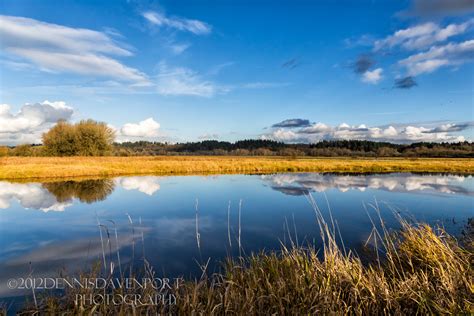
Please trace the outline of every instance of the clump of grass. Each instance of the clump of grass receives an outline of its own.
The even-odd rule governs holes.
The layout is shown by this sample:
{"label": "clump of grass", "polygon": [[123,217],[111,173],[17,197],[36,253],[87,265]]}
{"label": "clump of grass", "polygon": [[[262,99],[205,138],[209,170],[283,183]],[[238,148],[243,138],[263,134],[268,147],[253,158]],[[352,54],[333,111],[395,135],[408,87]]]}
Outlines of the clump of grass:
{"label": "clump of grass", "polygon": [[222,314],[226,313],[254,315],[259,314],[357,314],[364,315],[387,314],[468,314],[474,312],[474,278],[472,262],[473,254],[460,247],[457,242],[442,229],[434,230],[429,226],[424,224],[413,226],[402,220],[402,230],[395,236],[385,234],[382,250],[386,255],[378,262],[367,266],[353,253],[344,254],[337,246],[333,235],[326,235],[326,244],[322,258],[314,248],[284,248],[281,253],[261,253],[244,260],[229,260],[226,265],[224,274],[215,275],[208,279],[186,284],[179,290],[179,302],[175,310],[180,314]]}

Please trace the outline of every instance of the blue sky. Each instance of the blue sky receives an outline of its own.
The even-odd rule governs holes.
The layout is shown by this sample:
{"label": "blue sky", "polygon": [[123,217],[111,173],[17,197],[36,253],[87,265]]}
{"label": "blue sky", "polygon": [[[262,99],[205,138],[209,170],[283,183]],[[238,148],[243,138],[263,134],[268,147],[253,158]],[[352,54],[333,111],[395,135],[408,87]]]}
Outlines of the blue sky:
{"label": "blue sky", "polygon": [[203,139],[235,140],[247,138],[262,138],[293,142],[314,142],[323,139],[365,139],[398,142],[472,140],[473,121],[474,5],[467,0],[360,1],[102,1],[1,1],[0,6],[0,89],[0,143],[11,144],[40,141],[41,134],[61,118],[73,121],[90,118],[106,122],[115,128],[119,140],[193,141]]}

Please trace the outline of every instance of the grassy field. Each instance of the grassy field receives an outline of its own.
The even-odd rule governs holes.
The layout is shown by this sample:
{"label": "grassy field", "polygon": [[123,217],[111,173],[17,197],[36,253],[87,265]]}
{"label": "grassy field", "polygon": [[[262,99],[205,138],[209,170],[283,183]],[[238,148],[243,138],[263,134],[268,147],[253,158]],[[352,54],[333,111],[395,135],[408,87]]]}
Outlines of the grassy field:
{"label": "grassy field", "polygon": [[161,156],[157,157],[6,157],[0,158],[0,179],[58,178],[76,177],[109,176],[140,174],[155,174],[159,175],[180,174],[195,174],[244,173],[302,172],[328,172],[351,173],[376,172],[435,172],[474,173],[474,159],[411,159],[395,158],[373,159],[338,158],[308,158],[272,157],[243,157],[221,156]]}

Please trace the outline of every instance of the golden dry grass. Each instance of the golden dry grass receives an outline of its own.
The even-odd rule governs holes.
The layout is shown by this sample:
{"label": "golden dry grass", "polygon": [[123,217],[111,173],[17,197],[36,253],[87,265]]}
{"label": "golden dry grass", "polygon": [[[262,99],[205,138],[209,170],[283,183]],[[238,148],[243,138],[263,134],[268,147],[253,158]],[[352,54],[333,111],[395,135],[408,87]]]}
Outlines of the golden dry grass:
{"label": "golden dry grass", "polygon": [[474,159],[436,159],[426,158],[410,159],[402,158],[372,159],[340,158],[310,158],[272,157],[243,157],[221,156],[159,156],[157,157],[6,157],[0,158],[0,179],[56,178],[129,175],[134,174],[155,174],[164,175],[177,174],[262,173],[285,172],[329,172],[352,173],[375,172],[437,172],[474,173]]}

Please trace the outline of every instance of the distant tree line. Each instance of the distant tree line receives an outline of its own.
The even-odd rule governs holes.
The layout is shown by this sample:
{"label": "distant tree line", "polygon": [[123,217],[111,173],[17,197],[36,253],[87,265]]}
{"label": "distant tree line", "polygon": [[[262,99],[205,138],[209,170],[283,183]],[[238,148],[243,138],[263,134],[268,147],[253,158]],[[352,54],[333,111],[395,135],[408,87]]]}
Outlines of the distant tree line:
{"label": "distant tree line", "polygon": [[173,144],[143,141],[118,143],[114,144],[115,155],[123,156],[138,155],[211,155],[276,156],[308,156],[339,157],[343,156],[356,157],[474,157],[474,143],[470,142],[444,143],[435,143],[423,142],[408,144],[397,144],[386,142],[379,142],[360,140],[326,140],[311,144],[286,144],[282,142],[267,140],[243,140],[232,143],[224,141],[210,140],[206,141]]}
{"label": "distant tree line", "polygon": [[360,140],[326,140],[311,144],[288,144],[271,140],[251,139],[232,142],[212,140],[172,144],[164,142],[155,142],[145,141],[114,143],[115,139],[114,131],[104,123],[91,120],[84,120],[73,124],[61,120],[42,137],[43,145],[21,145],[13,147],[0,146],[0,156],[101,156],[110,155],[121,156],[164,155],[227,155],[250,156],[279,156],[350,157],[474,157],[474,142],[440,143],[421,142],[409,144],[397,144],[386,142],[379,142]]}

